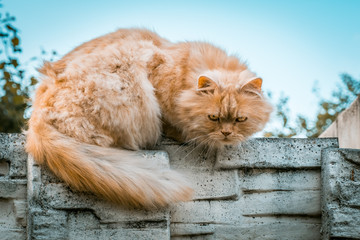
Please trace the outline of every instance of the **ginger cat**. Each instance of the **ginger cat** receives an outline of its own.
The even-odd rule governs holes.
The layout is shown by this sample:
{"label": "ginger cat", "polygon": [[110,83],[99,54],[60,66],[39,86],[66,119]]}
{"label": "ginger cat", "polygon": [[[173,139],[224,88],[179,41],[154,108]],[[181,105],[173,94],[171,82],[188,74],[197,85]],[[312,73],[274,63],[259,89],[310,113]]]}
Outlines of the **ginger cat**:
{"label": "ginger cat", "polygon": [[192,141],[212,147],[220,147],[227,144],[236,144],[262,129],[268,120],[272,108],[262,94],[261,88],[262,80],[249,71],[244,63],[208,43],[192,42],[172,43],[145,29],[122,29],[115,32],[87,42],[76,48],[57,62],[47,63],[41,68],[42,82],[37,90],[29,125],[26,148],[39,164],[45,164],[59,177],[75,190],[90,191],[112,202],[125,206],[149,208],[165,206],[173,202],[191,199],[192,190],[182,176],[171,170],[160,170],[136,156],[133,151],[154,146],[161,136],[162,129],[167,135],[184,142]]}

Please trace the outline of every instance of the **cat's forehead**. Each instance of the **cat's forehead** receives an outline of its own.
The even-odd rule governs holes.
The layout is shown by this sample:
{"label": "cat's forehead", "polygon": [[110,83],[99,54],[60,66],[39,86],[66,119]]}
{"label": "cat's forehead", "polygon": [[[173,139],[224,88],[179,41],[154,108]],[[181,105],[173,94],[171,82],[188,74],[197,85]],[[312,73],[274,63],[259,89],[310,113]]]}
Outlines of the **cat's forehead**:
{"label": "cat's forehead", "polygon": [[253,79],[257,76],[254,73],[247,69],[240,72],[236,71],[227,71],[215,70],[209,71],[203,74],[203,75],[208,77],[214,81],[219,87],[224,88],[236,88],[238,89],[245,85],[245,84],[249,82],[249,80]]}
{"label": "cat's forehead", "polygon": [[239,106],[240,106],[239,102],[239,98],[238,93],[234,92],[236,91],[226,90],[221,93],[220,105],[219,112],[222,117],[226,117],[230,118],[235,117],[237,116],[240,110]]}

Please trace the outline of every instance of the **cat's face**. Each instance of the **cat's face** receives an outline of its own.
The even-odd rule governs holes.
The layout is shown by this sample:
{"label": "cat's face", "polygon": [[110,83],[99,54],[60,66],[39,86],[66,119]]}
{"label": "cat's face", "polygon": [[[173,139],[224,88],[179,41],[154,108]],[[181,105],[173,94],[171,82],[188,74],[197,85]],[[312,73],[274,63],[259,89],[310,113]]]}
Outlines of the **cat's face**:
{"label": "cat's face", "polygon": [[189,141],[192,139],[198,143],[214,147],[219,147],[225,145],[231,145],[239,143],[255,133],[262,130],[269,118],[272,108],[270,104],[265,100],[261,93],[261,79],[257,78],[254,79],[243,86],[229,85],[224,87],[207,78],[199,79],[199,88],[194,92],[184,92],[179,99],[181,107],[179,107],[182,120],[181,124],[185,138]]}

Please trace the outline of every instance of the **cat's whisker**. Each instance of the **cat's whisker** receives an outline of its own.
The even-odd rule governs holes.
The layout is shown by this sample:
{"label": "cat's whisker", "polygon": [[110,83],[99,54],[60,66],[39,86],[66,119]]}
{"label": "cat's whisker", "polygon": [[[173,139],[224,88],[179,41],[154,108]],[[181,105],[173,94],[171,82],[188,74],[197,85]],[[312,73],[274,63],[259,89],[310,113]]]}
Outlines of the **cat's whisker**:
{"label": "cat's whisker", "polygon": [[[175,154],[178,150],[182,149],[184,151],[188,150],[189,148],[197,146],[196,145],[196,140],[204,136],[198,136],[183,143],[178,147],[174,153]],[[184,147],[185,145],[185,149]]]}
{"label": "cat's whisker", "polygon": [[203,155],[204,151],[206,151],[208,146],[205,144],[201,144],[201,145],[203,149],[196,160],[194,161],[199,161],[200,159]]}
{"label": "cat's whisker", "polygon": [[[195,142],[196,140],[204,137],[204,135],[200,135],[202,136],[198,136],[191,139],[187,141],[188,143],[191,142]],[[206,135],[205,134],[205,136],[206,136]]]}
{"label": "cat's whisker", "polygon": [[[203,136],[200,136],[193,138],[187,141],[180,144],[179,143],[179,147],[174,151],[174,154],[178,152],[178,150],[182,149],[185,150],[188,148],[190,148],[193,143],[193,141],[195,141],[197,139],[202,137]],[[185,146],[185,149],[182,148]]]}
{"label": "cat's whisker", "polygon": [[206,151],[206,155],[208,158],[214,149],[214,147],[216,143],[216,141],[210,140],[208,146],[207,153]]}
{"label": "cat's whisker", "polygon": [[213,141],[208,142],[210,143],[207,149],[207,152],[205,154],[208,158],[209,156],[212,151],[215,144],[215,142]]}
{"label": "cat's whisker", "polygon": [[206,151],[205,156],[205,158],[208,158],[208,154],[207,153],[209,150],[209,145],[210,147],[209,143],[211,142],[211,137],[210,139],[208,135],[202,136],[204,137],[204,141],[203,139],[199,144],[199,146],[202,146],[203,148],[202,152],[200,153],[198,157],[195,161],[198,162],[200,160],[201,156],[203,156],[204,151]]}
{"label": "cat's whisker", "polygon": [[[199,139],[204,138],[205,138],[205,140],[207,139],[207,135],[201,135],[203,136],[199,136],[195,138],[191,139],[192,143],[194,144],[194,148],[184,157],[186,159],[194,150],[195,152],[195,148],[196,150],[197,148],[206,146],[206,144],[203,144],[204,140],[203,141],[199,141]],[[201,152],[200,155],[202,154]]]}
{"label": "cat's whisker", "polygon": [[188,147],[189,146],[185,143],[181,143],[183,144],[180,144],[174,152],[175,155],[180,149],[181,149],[185,146],[187,149]]}
{"label": "cat's whisker", "polygon": [[185,159],[193,152],[195,152],[193,151],[202,145],[198,145],[196,146],[188,153],[186,155],[184,158]]}
{"label": "cat's whisker", "polygon": [[207,144],[207,146],[205,156],[206,158],[210,158],[211,154],[213,153],[216,148],[215,145],[216,145],[216,141],[212,140],[214,139],[209,138]]}

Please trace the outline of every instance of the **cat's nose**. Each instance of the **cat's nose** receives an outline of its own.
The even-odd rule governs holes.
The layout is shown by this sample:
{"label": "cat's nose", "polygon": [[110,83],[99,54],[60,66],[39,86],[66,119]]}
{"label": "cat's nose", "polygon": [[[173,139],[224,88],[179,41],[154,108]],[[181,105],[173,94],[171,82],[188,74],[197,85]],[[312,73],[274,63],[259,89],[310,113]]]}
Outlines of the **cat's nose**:
{"label": "cat's nose", "polygon": [[233,132],[225,131],[221,131],[221,132],[225,137],[231,134]]}

